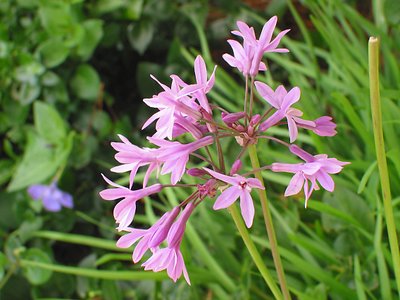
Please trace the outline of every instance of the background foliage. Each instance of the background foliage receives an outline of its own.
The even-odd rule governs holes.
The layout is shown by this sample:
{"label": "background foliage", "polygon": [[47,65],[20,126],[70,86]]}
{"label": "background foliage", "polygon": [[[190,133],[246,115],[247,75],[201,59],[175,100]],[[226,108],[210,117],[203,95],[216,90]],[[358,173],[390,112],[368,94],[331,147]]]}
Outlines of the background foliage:
{"label": "background foliage", "polygon": [[[384,128],[396,221],[399,229],[400,178],[399,109],[400,92],[400,4],[395,0],[365,2],[332,0],[276,1],[194,1],[116,0],[82,1],[9,0],[0,2],[0,185],[0,298],[5,299],[149,299],[271,299],[227,213],[211,211],[211,203],[204,203],[191,220],[183,244],[184,256],[194,285],[189,288],[183,281],[173,285],[162,273],[145,273],[131,263],[130,253],[114,247],[115,233],[111,212],[113,204],[100,200],[97,192],[105,186],[98,173],[106,173],[115,164],[109,143],[120,133],[145,146],[145,141],[138,130],[149,114],[141,104],[142,98],[150,96],[158,90],[148,76],[152,73],[165,82],[172,72],[191,80],[193,57],[201,52],[211,69],[215,61],[223,66],[217,69],[217,83],[211,95],[212,101],[228,109],[241,108],[242,87],[234,82],[241,79],[221,61],[222,53],[229,51],[225,41],[236,20],[243,19],[259,29],[268,17],[278,13],[280,29],[291,28],[291,33],[281,41],[292,51],[286,56],[269,55],[269,70],[264,78],[272,87],[282,82],[289,86],[298,85],[302,91],[301,108],[310,119],[323,114],[332,115],[338,124],[338,136],[329,139],[303,134],[299,139],[307,150],[327,154],[352,163],[335,180],[337,185],[334,193],[315,193],[305,211],[302,196],[285,199],[281,196],[290,177],[265,172],[280,250],[292,293],[301,299],[395,299],[393,266],[388,246],[373,140],[369,103],[367,44],[369,35],[379,36],[382,42],[381,81]],[[49,183],[54,177],[59,178],[59,186],[74,196],[75,208],[55,214],[44,211],[40,203],[31,201],[25,189],[33,183]],[[153,223],[159,214],[187,196],[188,191],[173,192],[167,189],[157,200],[146,199],[136,221],[143,226]],[[273,266],[258,207],[252,237],[264,254],[266,265]],[[260,157],[263,163],[292,160],[291,155],[260,142]],[[234,145],[224,144],[228,154]],[[285,131],[276,130],[276,135],[286,135]]]}

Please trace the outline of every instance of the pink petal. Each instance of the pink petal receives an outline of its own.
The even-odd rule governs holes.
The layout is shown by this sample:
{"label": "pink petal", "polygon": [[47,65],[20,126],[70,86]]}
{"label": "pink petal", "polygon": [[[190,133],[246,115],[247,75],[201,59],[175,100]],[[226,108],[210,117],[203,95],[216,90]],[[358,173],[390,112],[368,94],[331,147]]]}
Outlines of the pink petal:
{"label": "pink petal", "polygon": [[289,196],[294,195],[300,192],[304,183],[304,178],[302,174],[300,173],[296,173],[292,178],[287,188],[286,188],[284,196],[286,197]]}
{"label": "pink petal", "polygon": [[333,192],[335,185],[333,179],[327,173],[323,172],[318,172],[316,177],[318,181],[324,189],[330,192]]}
{"label": "pink petal", "polygon": [[119,238],[116,244],[117,247],[122,248],[127,248],[131,247],[134,243],[146,233],[146,230],[140,229],[133,229],[130,233],[126,234]]}
{"label": "pink petal", "polygon": [[243,190],[242,191],[240,195],[240,201],[241,213],[247,227],[250,228],[252,225],[255,213],[254,206],[250,193],[250,192]]}
{"label": "pink petal", "polygon": [[248,178],[247,181],[248,185],[252,188],[256,188],[264,190],[265,188],[262,184],[259,179],[255,178]]}
{"label": "pink petal", "polygon": [[297,126],[293,119],[289,117],[287,117],[288,127],[289,131],[290,143],[292,143],[296,140],[298,135],[298,131]]}
{"label": "pink petal", "polygon": [[228,207],[234,203],[237,200],[241,193],[241,188],[240,190],[237,186],[233,186],[228,188],[224,191],[222,193],[217,199],[214,204],[213,209],[216,210],[223,209]]}
{"label": "pink petal", "polygon": [[263,27],[262,31],[260,35],[259,41],[261,48],[265,49],[270,42],[273,34],[273,32],[276,26],[277,21],[277,17],[275,16],[273,16]]}
{"label": "pink petal", "polygon": [[206,65],[203,58],[199,55],[198,55],[195,60],[194,63],[194,70],[197,84],[206,84],[207,82],[207,74]]}
{"label": "pink petal", "polygon": [[228,183],[232,185],[238,185],[239,181],[241,180],[236,177],[228,176],[214,171],[207,168],[202,168],[206,171],[211,175],[217,179],[218,179],[224,182]]}

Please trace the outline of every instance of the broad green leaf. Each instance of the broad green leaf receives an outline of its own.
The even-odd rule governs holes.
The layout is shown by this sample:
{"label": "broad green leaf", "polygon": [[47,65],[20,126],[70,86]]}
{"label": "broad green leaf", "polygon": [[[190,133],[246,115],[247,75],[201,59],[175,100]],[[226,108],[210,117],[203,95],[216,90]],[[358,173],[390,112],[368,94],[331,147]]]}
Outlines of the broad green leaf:
{"label": "broad green leaf", "polygon": [[24,154],[22,160],[19,164],[7,189],[10,192],[25,188],[30,185],[40,183],[50,178],[65,161],[71,150],[73,142],[74,133],[72,131],[66,139],[62,140],[55,149],[46,141],[41,137],[34,133],[30,132],[28,135],[28,143]]}
{"label": "broad green leaf", "polygon": [[135,0],[133,1],[129,1],[126,6],[124,10],[124,15],[127,19],[134,20],[138,20],[140,17],[142,12],[143,4],[144,1],[142,0]]}
{"label": "broad green leaf", "polygon": [[69,49],[65,46],[64,42],[58,39],[59,38],[53,38],[55,39],[50,39],[46,41],[39,46],[39,52],[41,55],[43,63],[47,68],[52,68],[57,66],[64,62],[67,57],[69,53]]}
{"label": "broad green leaf", "polygon": [[70,7],[67,3],[59,1],[45,1],[39,9],[39,15],[42,25],[45,29],[45,30],[51,34],[57,35],[60,34],[64,34],[69,27],[72,21]]}
{"label": "broad green leaf", "polygon": [[77,48],[77,53],[84,61],[90,58],[93,52],[103,36],[103,21],[98,19],[93,19],[91,20],[86,20],[82,25],[84,29],[84,36]]}
{"label": "broad green leaf", "polygon": [[77,69],[71,81],[71,87],[76,95],[81,99],[93,101],[96,100],[100,91],[100,86],[101,84],[99,75],[93,67],[87,64],[81,64]]}
{"label": "broad green leaf", "polygon": [[142,19],[139,23],[128,25],[128,39],[132,47],[142,55],[148,47],[153,38],[154,32],[154,23],[149,19]]}
{"label": "broad green leaf", "polygon": [[[52,271],[38,267],[30,266],[24,266],[23,269],[25,276],[32,285],[39,285],[43,284],[49,280],[52,274]],[[26,260],[42,263],[51,263],[50,257],[43,251],[37,248],[32,248],[22,253],[21,257]]]}
{"label": "broad green leaf", "polygon": [[55,108],[50,105],[46,103],[37,101],[34,105],[34,121],[35,127],[40,136],[49,142],[53,144],[59,144],[66,136],[66,126],[64,121],[59,114]]}

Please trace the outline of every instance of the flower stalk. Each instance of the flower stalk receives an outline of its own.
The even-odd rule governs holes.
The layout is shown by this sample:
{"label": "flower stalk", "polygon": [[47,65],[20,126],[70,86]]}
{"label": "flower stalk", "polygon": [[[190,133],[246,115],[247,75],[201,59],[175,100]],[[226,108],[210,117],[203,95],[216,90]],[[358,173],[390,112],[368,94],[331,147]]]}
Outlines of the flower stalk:
{"label": "flower stalk", "polygon": [[375,37],[370,37],[368,51],[369,49],[369,70],[370,92],[371,108],[376,154],[381,184],[384,209],[387,226],[390,248],[392,256],[396,281],[397,290],[400,298],[400,257],[398,240],[394,218],[392,203],[392,198],[390,189],[390,185],[387,162],[385,150],[382,121],[381,105],[379,85],[379,40]]}
{"label": "flower stalk", "polygon": [[283,299],[282,294],[279,289],[267,268],[260,254],[255,245],[251,239],[250,235],[245,225],[235,204],[229,207],[228,209],[243,240],[252,258],[264,280],[270,289],[276,299],[279,300]]}
{"label": "flower stalk", "polygon": [[[263,215],[266,229],[271,248],[274,263],[278,276],[279,283],[285,300],[289,300],[291,297],[287,285],[283,268],[278,249],[278,246],[270,212],[268,205],[268,201],[267,197],[266,190],[258,189],[258,192],[262,208]],[[256,177],[264,186],[264,183],[260,169],[260,165],[255,145],[249,145],[249,155],[251,160],[252,166],[255,170],[260,170],[255,172]]]}

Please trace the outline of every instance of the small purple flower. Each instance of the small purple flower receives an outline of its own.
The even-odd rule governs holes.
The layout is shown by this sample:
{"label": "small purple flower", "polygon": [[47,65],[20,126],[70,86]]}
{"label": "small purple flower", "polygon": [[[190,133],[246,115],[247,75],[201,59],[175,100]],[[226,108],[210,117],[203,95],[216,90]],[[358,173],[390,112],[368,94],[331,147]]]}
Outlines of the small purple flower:
{"label": "small purple flower", "polygon": [[252,188],[264,189],[263,185],[258,179],[254,178],[246,178],[242,176],[236,174],[233,176],[228,176],[211,170],[207,168],[202,168],[210,174],[217,179],[232,185],[232,186],[224,190],[215,202],[213,208],[217,210],[229,207],[231,205],[240,197],[240,205],[242,216],[248,228],[252,226],[255,211],[253,201],[251,196],[251,192]]}
{"label": "small purple flower", "polygon": [[41,200],[43,204],[44,209],[48,211],[55,212],[60,211],[62,207],[73,208],[73,200],[72,196],[68,193],[64,192],[57,187],[57,183],[55,181],[49,185],[32,185],[28,188],[28,192],[31,197],[35,200]]}

